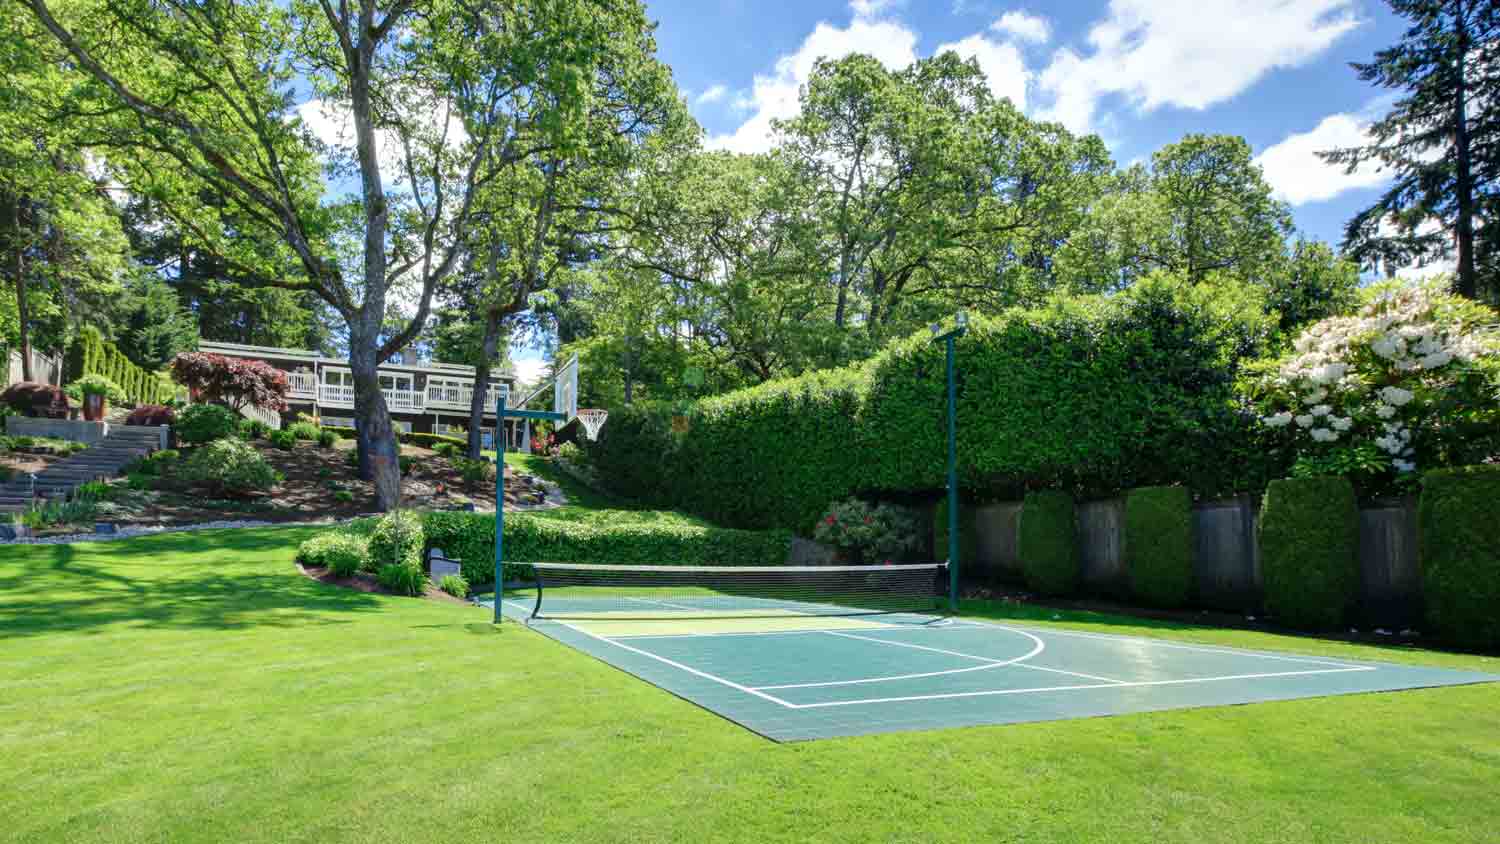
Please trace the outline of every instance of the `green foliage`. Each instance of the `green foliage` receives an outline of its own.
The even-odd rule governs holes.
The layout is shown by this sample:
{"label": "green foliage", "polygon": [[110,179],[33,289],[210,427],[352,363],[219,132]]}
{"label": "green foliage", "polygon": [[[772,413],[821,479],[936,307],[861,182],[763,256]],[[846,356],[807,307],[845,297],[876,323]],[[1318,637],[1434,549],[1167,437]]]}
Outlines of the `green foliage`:
{"label": "green foliage", "polygon": [[410,564],[420,568],[424,547],[424,530],[422,518],[415,512],[407,510],[397,510],[380,517],[369,537],[369,548],[372,559],[377,569],[394,564]]}
{"label": "green foliage", "polygon": [[1132,594],[1139,600],[1155,606],[1177,607],[1187,603],[1193,584],[1193,550],[1191,497],[1184,487],[1147,487],[1132,490],[1127,494],[1125,508],[1125,552]]}
{"label": "green foliage", "polygon": [[401,474],[406,475],[410,473],[415,464],[415,458],[409,455],[400,455],[398,458],[398,464]]}
{"label": "green foliage", "polygon": [[450,461],[458,472],[465,486],[470,489],[482,484],[494,481],[496,468],[492,462],[484,458],[452,457]]}
{"label": "green foliage", "polygon": [[336,502],[343,503],[349,503],[353,502],[355,497],[352,491],[345,489],[340,489],[333,492],[333,498]]}
{"label": "green foliage", "polygon": [[185,482],[201,485],[217,492],[239,494],[268,490],[280,483],[283,478],[266,461],[254,447],[237,438],[229,437],[215,440],[195,449],[184,463],[179,475]]}
{"label": "green foliage", "polygon": [[465,440],[451,436],[418,432],[398,432],[400,442],[419,446],[431,449],[438,443],[446,443],[466,449],[468,444]]}
{"label": "green foliage", "polygon": [[332,431],[326,430],[319,430],[316,436],[317,445],[321,448],[328,449],[333,448],[338,438],[337,434]]}
{"label": "green foliage", "polygon": [[432,445],[432,450],[438,455],[447,458],[460,457],[463,453],[463,449],[454,444],[446,442],[439,442]]}
{"label": "green foliage", "polygon": [[1017,551],[1028,587],[1044,595],[1068,595],[1077,589],[1081,574],[1077,535],[1077,524],[1074,499],[1066,493],[1057,491],[1029,492],[1025,497],[1019,523]]}
{"label": "green foliage", "polygon": [[155,486],[158,476],[136,472],[127,473],[126,480],[126,484],[128,488],[134,491],[143,491],[152,489]]}
{"label": "green foliage", "polygon": [[86,325],[80,329],[68,351],[65,370],[69,381],[75,381],[90,375],[96,375],[116,384],[125,397],[120,401],[134,404],[162,404],[172,399],[176,391],[171,382],[134,364],[113,344],[105,340],[96,328]]}
{"label": "green foliage", "polygon": [[1485,465],[1433,471],[1424,476],[1419,508],[1419,519],[1426,619],[1432,630],[1447,640],[1470,648],[1500,649],[1500,520],[1497,516],[1497,504],[1500,500],[1500,466]]}
{"label": "green foliage", "polygon": [[578,467],[588,467],[588,461],[587,452],[574,442],[563,442],[558,448],[557,453],[558,458]]}
{"label": "green foliage", "polygon": [[201,404],[192,404],[178,412],[174,430],[179,441],[188,444],[201,444],[233,436],[239,431],[239,416],[232,411],[219,405]]}
{"label": "green foliage", "polygon": [[133,461],[125,467],[125,472],[153,476],[158,476],[168,473],[171,469],[180,459],[180,452],[175,449],[163,449],[141,457]]}
{"label": "green foliage", "polygon": [[922,544],[917,521],[907,510],[887,504],[873,504],[857,499],[849,499],[831,505],[814,529],[813,538],[817,541],[840,549],[851,554],[856,560],[867,563],[887,562],[905,559]]}
{"label": "green foliage", "polygon": [[469,590],[469,582],[461,575],[456,575],[450,574],[443,576],[439,584],[439,588],[444,592],[458,598],[463,598],[467,597]]}
{"label": "green foliage", "polygon": [[301,543],[297,552],[297,560],[305,566],[314,567],[326,567],[337,577],[348,577],[359,571],[372,568],[367,539],[342,531],[334,531],[320,534]]}
{"label": "green foliage", "polygon": [[[961,497],[959,508],[959,534],[960,576],[968,580],[978,553],[978,526],[975,502]],[[945,494],[933,508],[932,552],[935,559],[950,560],[948,504]]]}
{"label": "green foliage", "polygon": [[107,483],[100,481],[89,481],[78,486],[73,493],[73,499],[78,500],[84,500],[96,502],[113,500],[117,495],[115,488]]}
{"label": "green foliage", "polygon": [[1260,524],[1260,546],[1266,611],[1284,625],[1319,630],[1337,628],[1356,599],[1358,580],[1358,512],[1354,489],[1348,479],[1324,477],[1271,481],[1265,495]]}
{"label": "green foliage", "polygon": [[126,393],[114,382],[100,374],[87,374],[67,385],[65,391],[72,400],[81,402],[85,396],[95,395],[104,396],[106,401],[118,404],[126,401]]}
{"label": "green foliage", "polygon": [[323,430],[332,432],[341,439],[355,439],[357,436],[356,430],[352,427],[323,425]]}
{"label": "green foliage", "polygon": [[298,439],[292,431],[287,429],[271,431],[266,438],[270,445],[280,450],[292,450],[295,446]]}
{"label": "green foliage", "polygon": [[259,439],[266,439],[272,430],[268,424],[257,419],[244,418],[240,420],[240,435],[246,439],[250,440]]}
{"label": "green foliage", "polygon": [[[618,518],[579,521],[552,519],[536,513],[507,514],[505,521],[505,550],[507,559],[530,562],[562,562],[612,564],[687,565],[777,565],[784,564],[792,535],[784,530],[749,531],[661,521],[634,521]],[[472,584],[493,582],[495,518],[492,514],[432,511],[421,517],[428,547],[442,548],[448,556],[461,562],[463,576]],[[506,580],[517,579],[530,575],[529,568],[507,562]]]}
{"label": "green foliage", "polygon": [[284,430],[292,434],[295,439],[299,440],[312,441],[318,439],[320,432],[319,427],[312,422],[298,421],[287,426]]}
{"label": "green foliage", "polygon": [[418,563],[394,563],[381,566],[378,571],[378,581],[383,588],[396,594],[415,597],[424,595],[428,582],[427,576]]}
{"label": "green foliage", "polygon": [[98,502],[90,498],[82,498],[64,502],[50,500],[21,514],[21,523],[33,530],[65,525],[84,525],[94,521],[98,513]]}

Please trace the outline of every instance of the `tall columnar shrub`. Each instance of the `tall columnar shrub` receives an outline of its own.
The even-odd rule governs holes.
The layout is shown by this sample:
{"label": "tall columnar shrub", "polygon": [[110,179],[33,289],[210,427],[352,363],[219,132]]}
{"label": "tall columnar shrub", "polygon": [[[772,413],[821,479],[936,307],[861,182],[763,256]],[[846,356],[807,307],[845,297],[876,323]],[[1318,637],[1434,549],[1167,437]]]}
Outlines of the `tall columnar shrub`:
{"label": "tall columnar shrub", "polygon": [[1125,506],[1125,553],[1132,594],[1145,603],[1167,607],[1176,607],[1186,603],[1191,592],[1193,576],[1191,496],[1185,487],[1146,487],[1129,491]]}
{"label": "tall columnar shrub", "polygon": [[1475,648],[1500,649],[1500,465],[1482,465],[1430,472],[1424,476],[1419,508],[1419,527],[1426,619],[1432,630],[1451,642]]}
{"label": "tall columnar shrub", "polygon": [[1356,600],[1358,584],[1358,511],[1354,488],[1346,478],[1320,477],[1271,481],[1265,494],[1260,523],[1260,549],[1266,611],[1280,622],[1296,627],[1318,630],[1338,627]]}
{"label": "tall columnar shrub", "polygon": [[173,385],[156,374],[138,367],[109,342],[92,326],[83,326],[65,354],[65,378],[70,382],[91,375],[103,376],[116,384],[122,389],[128,404],[161,404],[172,398],[175,391]]}
{"label": "tall columnar shrub", "polygon": [[1027,586],[1044,595],[1066,595],[1076,590],[1081,576],[1081,568],[1077,536],[1077,520],[1074,500],[1070,494],[1058,491],[1040,491],[1026,494],[1020,518],[1018,536],[1018,552]]}

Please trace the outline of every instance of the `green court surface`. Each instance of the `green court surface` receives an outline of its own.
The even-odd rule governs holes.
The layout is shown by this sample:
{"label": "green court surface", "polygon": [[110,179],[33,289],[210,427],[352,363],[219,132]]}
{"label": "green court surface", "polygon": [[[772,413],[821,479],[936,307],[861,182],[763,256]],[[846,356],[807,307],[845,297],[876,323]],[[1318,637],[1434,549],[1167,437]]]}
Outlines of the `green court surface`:
{"label": "green court surface", "polygon": [[506,616],[775,741],[794,741],[889,732],[1081,718],[1153,711],[1500,681],[1500,676],[1435,668],[1252,651],[1133,637],[946,618],[925,614],[809,615],[793,604],[779,612],[761,605],[755,614],[675,602],[665,606],[623,608],[612,602],[599,612],[575,612],[563,618],[530,618],[531,602],[507,596],[501,607]]}

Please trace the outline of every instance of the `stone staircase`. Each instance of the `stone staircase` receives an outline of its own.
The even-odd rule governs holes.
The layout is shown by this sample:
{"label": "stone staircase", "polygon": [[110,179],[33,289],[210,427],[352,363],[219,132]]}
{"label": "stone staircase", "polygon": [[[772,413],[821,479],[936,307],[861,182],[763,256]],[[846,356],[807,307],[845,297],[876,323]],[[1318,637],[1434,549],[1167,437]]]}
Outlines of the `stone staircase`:
{"label": "stone staircase", "polygon": [[[160,448],[160,435],[156,429],[113,427],[103,441],[49,466],[36,475],[34,497],[55,500],[66,500],[77,487],[87,482],[115,476],[130,462]],[[21,475],[0,486],[0,513],[24,512],[31,507],[33,496],[33,482],[27,475]]]}

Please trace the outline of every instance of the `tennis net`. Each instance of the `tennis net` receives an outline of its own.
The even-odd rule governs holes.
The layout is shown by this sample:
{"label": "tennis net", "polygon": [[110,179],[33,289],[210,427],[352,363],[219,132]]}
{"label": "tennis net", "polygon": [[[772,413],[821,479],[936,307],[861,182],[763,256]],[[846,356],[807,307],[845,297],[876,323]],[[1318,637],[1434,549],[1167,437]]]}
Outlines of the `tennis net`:
{"label": "tennis net", "polygon": [[928,613],[944,609],[948,568],[943,564],[797,567],[630,566],[536,563],[536,583],[507,590],[507,603],[531,602],[531,618],[639,618],[746,617],[811,615],[826,616],[911,612]]}

